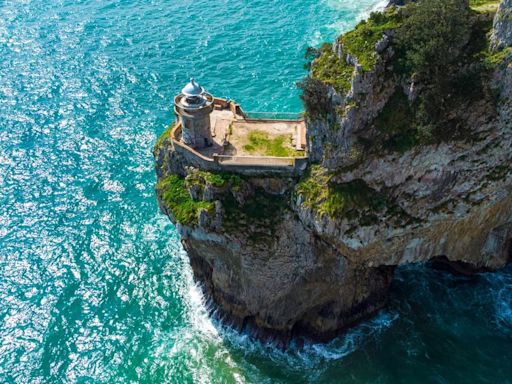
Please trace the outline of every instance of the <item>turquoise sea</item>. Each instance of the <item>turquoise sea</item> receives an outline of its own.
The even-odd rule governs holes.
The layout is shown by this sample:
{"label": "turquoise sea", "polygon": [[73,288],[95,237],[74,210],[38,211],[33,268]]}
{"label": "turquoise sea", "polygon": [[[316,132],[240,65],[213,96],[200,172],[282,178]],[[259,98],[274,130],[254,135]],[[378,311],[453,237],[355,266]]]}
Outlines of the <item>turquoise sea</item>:
{"label": "turquoise sea", "polygon": [[302,59],[305,48],[333,38],[380,4],[378,0],[111,0],[0,0],[0,383],[493,383],[512,383],[512,270],[469,278],[455,278],[419,265],[398,271],[389,306],[374,319],[359,326],[328,345],[306,345],[304,349],[284,352],[254,342],[209,320],[200,289],[194,285],[186,257],[172,223],[158,212],[154,191],[155,178],[151,150],[156,138],[172,120],[171,99],[193,75],[212,93],[238,100],[246,110],[298,112],[302,109],[295,84],[305,73]]}

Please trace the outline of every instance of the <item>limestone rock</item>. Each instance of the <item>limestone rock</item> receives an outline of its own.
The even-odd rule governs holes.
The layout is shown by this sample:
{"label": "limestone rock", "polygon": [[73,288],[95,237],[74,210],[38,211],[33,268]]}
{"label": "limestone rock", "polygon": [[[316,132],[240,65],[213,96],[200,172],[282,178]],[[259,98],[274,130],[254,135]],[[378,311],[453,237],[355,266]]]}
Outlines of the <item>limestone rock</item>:
{"label": "limestone rock", "polygon": [[240,231],[228,236],[222,235],[205,240],[204,233],[193,231],[184,243],[189,254],[196,277],[206,285],[209,294],[219,306],[226,319],[247,329],[273,338],[288,339],[293,336],[304,336],[325,339],[334,336],[337,332],[381,308],[385,301],[393,270],[388,267],[364,268],[347,260],[334,248],[307,230],[290,212],[276,219],[279,221],[273,236],[269,236],[264,243],[255,244],[249,239],[255,234],[250,230]]}
{"label": "limestone rock", "polygon": [[512,45],[512,0],[502,0],[498,8],[494,21],[493,28],[493,32],[491,40],[491,46],[493,50],[498,50],[503,49]]}
{"label": "limestone rock", "polygon": [[344,55],[343,46],[337,39],[333,44],[333,53],[340,59],[342,59]]}

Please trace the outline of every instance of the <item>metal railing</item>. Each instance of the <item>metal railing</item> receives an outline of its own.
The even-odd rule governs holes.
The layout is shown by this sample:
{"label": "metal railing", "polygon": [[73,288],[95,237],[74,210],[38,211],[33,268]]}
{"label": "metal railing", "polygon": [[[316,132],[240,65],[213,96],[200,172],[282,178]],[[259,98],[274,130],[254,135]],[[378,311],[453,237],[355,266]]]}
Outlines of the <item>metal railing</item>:
{"label": "metal railing", "polygon": [[273,120],[303,120],[303,113],[285,112],[263,112],[247,111],[243,111],[246,118],[250,119]]}
{"label": "metal railing", "polygon": [[266,166],[289,167],[294,167],[296,158],[288,157],[276,157],[254,156],[237,156],[217,155],[213,155],[213,160],[220,164],[227,164],[243,166]]}

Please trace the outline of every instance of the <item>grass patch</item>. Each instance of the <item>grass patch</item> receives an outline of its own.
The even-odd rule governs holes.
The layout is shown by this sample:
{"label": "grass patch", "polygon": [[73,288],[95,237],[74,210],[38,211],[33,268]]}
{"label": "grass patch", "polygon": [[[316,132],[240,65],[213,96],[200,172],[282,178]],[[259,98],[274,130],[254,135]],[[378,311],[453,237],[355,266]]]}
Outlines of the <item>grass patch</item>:
{"label": "grass patch", "polygon": [[157,185],[157,189],[163,202],[171,211],[178,222],[187,226],[192,226],[197,224],[198,215],[200,210],[204,209],[210,212],[214,209],[213,203],[201,201],[197,202],[193,200],[188,191],[185,184],[185,180],[180,178],[176,175],[172,175],[160,180]]}
{"label": "grass patch", "polygon": [[287,143],[287,141],[291,141],[291,137],[288,135],[279,135],[271,138],[267,132],[256,130],[249,132],[248,139],[249,143],[243,146],[244,150],[251,154],[258,154],[266,156],[279,157],[298,157],[302,156],[302,153],[293,149],[288,147],[287,144],[291,146],[291,142]]}
{"label": "grass patch", "polygon": [[508,47],[497,52],[485,51],[483,53],[483,61],[486,66],[490,68],[494,68],[498,66],[504,62],[512,56],[512,47]]}
{"label": "grass patch", "polygon": [[496,12],[500,2],[500,0],[470,0],[470,7],[474,10],[478,12],[484,13],[487,12]]}

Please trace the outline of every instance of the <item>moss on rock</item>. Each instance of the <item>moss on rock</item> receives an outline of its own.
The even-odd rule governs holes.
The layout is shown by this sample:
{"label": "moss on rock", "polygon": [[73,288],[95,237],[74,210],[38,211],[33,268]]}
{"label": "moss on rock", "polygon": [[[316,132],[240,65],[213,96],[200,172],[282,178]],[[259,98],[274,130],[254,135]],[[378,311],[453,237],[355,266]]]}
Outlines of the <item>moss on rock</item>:
{"label": "moss on rock", "polygon": [[338,183],[333,180],[334,175],[317,165],[313,165],[297,186],[295,193],[302,197],[304,206],[311,209],[319,216],[327,215],[330,219],[339,220],[344,218],[357,224],[354,228],[374,225],[383,220],[388,220],[396,225],[401,226],[417,222],[417,219],[411,216],[406,212],[384,191],[378,191],[370,187],[362,180],[358,179],[345,183]]}
{"label": "moss on rock", "polygon": [[186,187],[185,180],[176,175],[171,175],[160,180],[157,184],[157,191],[162,201],[171,212],[178,223],[188,226],[193,226],[197,225],[199,212],[204,209],[209,212],[213,211],[214,207],[213,203],[202,201],[194,201]]}
{"label": "moss on rock", "polygon": [[167,139],[170,139],[170,136],[175,124],[173,123],[167,127],[157,140],[154,146],[153,152],[155,153],[161,149]]}
{"label": "moss on rock", "polygon": [[368,209],[374,212],[383,210],[386,206],[386,198],[381,194],[371,188],[362,180],[357,180],[347,183],[339,184],[332,181],[332,175],[328,173],[320,167],[316,165],[311,167],[308,173],[297,186],[296,192],[303,197],[305,206],[312,208],[320,215],[326,214],[331,218],[338,218],[351,215],[355,210]]}

